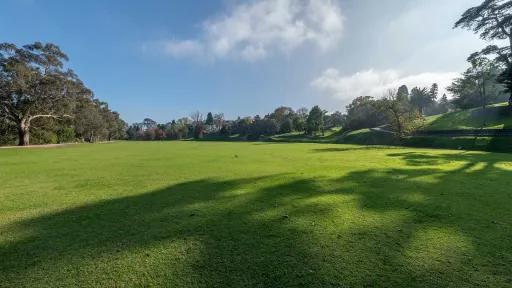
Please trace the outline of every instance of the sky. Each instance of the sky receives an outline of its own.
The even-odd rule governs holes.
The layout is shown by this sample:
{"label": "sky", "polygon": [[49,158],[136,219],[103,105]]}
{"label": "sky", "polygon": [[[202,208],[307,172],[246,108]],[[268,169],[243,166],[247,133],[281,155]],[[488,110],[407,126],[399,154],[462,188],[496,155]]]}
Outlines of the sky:
{"label": "sky", "polygon": [[98,98],[105,101],[129,123],[138,122],[147,117],[163,123],[189,115],[193,111],[224,113],[227,118],[267,114],[280,105],[296,108],[318,105],[328,111],[341,110],[357,96],[368,95],[379,97],[387,90],[404,84],[410,86],[429,86],[436,81],[442,94],[446,86],[467,67],[466,57],[488,44],[469,31],[452,28],[456,20],[467,8],[479,4],[481,0],[254,0],[247,1],[227,0],[148,0],[144,1],[110,0],[69,1],[65,0],[1,0],[0,5],[0,41],[23,45],[37,41],[56,43],[70,58],[68,66],[73,69]]}

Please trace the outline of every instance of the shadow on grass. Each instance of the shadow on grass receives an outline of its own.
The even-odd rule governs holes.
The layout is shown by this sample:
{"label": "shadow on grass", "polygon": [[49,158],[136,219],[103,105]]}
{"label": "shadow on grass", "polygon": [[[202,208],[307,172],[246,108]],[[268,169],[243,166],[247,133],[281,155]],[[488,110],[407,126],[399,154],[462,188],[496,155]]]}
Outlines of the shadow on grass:
{"label": "shadow on grass", "polygon": [[[499,154],[460,153],[456,154],[428,155],[417,153],[389,153],[389,157],[400,158],[408,164],[401,168],[356,170],[336,179],[286,179],[281,175],[258,178],[223,180],[205,179],[181,183],[153,192],[96,203],[16,223],[5,230],[15,235],[12,242],[0,245],[0,282],[9,286],[105,286],[127,286],[282,287],[348,287],[381,286],[387,287],[506,286],[512,283],[510,272],[512,257],[511,171],[501,168]],[[447,170],[435,166],[450,163],[454,166]]]}
{"label": "shadow on grass", "polygon": [[313,149],[314,152],[343,152],[351,151],[372,150],[393,149],[403,149],[403,148],[395,146],[355,146],[351,147],[335,147],[323,148]]}

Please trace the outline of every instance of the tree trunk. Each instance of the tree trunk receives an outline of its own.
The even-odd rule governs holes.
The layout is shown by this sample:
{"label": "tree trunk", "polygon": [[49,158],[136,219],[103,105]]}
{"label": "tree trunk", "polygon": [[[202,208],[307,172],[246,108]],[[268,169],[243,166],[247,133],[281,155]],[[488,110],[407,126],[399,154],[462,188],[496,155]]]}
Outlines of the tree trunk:
{"label": "tree trunk", "polygon": [[26,120],[23,119],[17,126],[18,132],[18,137],[19,143],[18,141],[18,146],[26,146],[30,144],[29,139],[30,139],[29,126]]}

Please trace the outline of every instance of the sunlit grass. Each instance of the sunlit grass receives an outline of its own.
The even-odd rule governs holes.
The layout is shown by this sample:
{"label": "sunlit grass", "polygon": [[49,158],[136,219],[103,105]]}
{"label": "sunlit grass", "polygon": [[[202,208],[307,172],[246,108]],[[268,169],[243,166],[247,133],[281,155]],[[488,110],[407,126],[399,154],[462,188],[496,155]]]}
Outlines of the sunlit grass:
{"label": "sunlit grass", "polygon": [[512,117],[506,113],[507,103],[501,103],[499,104],[489,105],[485,110],[481,107],[442,114],[426,117],[426,125],[423,129],[430,130],[441,130],[464,129],[477,129],[481,128],[490,129],[512,129]]}
{"label": "sunlit grass", "polygon": [[512,241],[512,155],[506,154],[441,150],[386,148],[343,145],[196,142],[122,142],[113,144],[81,145],[50,149],[0,150],[0,287],[79,287],[156,286],[179,287],[281,287],[285,286],[330,287],[466,287],[471,286],[504,287],[511,285]]}

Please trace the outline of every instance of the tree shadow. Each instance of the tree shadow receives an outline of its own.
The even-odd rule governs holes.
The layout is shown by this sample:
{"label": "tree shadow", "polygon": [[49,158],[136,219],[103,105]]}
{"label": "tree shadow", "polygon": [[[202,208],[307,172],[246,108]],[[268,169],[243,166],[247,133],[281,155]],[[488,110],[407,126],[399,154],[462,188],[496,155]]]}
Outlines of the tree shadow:
{"label": "tree shadow", "polygon": [[[288,178],[281,175],[229,180],[203,179],[176,184],[156,191],[100,202],[18,222],[1,229],[9,234],[10,242],[0,242],[0,283],[6,286],[20,287],[35,283],[39,286],[89,286],[258,287],[362,287],[383,286],[387,287],[492,286],[505,286],[511,284],[510,265],[512,261],[512,238],[510,178],[511,171],[499,167],[501,159],[493,154],[463,153],[432,155],[416,153],[389,153],[388,157],[398,157],[406,162],[405,168],[373,169],[351,172],[341,178]],[[441,164],[454,165],[447,169],[436,168]]]}
{"label": "tree shadow", "polygon": [[[512,193],[510,189],[512,183],[510,161],[504,160],[503,155],[473,152],[437,154],[428,154],[416,152],[389,153],[388,156],[403,159],[410,168],[373,169],[353,172],[338,180],[348,184],[352,183],[354,188],[342,189],[342,193],[357,195],[362,209],[378,212],[381,216],[392,212],[408,215],[395,231],[389,230],[391,240],[401,234],[404,238],[396,243],[401,249],[399,253],[385,252],[390,265],[394,267],[402,267],[404,273],[428,286],[436,282],[440,286],[475,286],[504,287],[512,285],[512,277],[509,272],[512,267],[512,249],[510,245],[512,238],[512,213],[510,209],[512,202]],[[447,165],[442,169],[437,167],[440,165]]]}
{"label": "tree shadow", "polygon": [[326,152],[342,152],[353,151],[368,150],[372,150],[393,149],[404,149],[400,147],[388,146],[362,146],[358,145],[356,146],[346,145],[346,147],[336,147],[322,148],[312,149],[313,152],[319,152],[317,153]]}
{"label": "tree shadow", "polygon": [[218,181],[207,179],[181,183],[153,192],[95,203],[16,223],[2,228],[13,234],[11,243],[0,243],[0,284],[15,287],[27,286],[27,278],[41,286],[50,286],[56,282],[64,286],[123,286],[127,283],[146,286],[155,281],[156,285],[225,287],[256,286],[260,287],[305,285],[309,283],[327,283],[322,274],[312,272],[322,266],[315,253],[311,253],[307,235],[293,224],[293,219],[325,214],[326,207],[312,207],[307,203],[311,197],[322,193],[313,180],[298,179],[294,181],[268,186],[251,191],[251,184],[264,182],[270,180],[274,183],[282,176],[275,175],[266,177]]}

